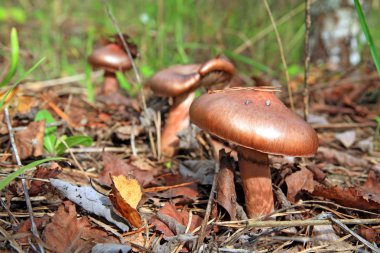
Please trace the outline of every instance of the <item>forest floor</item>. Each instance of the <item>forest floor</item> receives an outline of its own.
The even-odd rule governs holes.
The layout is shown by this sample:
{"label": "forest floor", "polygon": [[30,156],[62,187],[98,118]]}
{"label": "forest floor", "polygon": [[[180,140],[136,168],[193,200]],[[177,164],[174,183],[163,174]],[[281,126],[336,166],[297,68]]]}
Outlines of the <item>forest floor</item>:
{"label": "forest floor", "polygon": [[[20,175],[2,191],[0,219],[1,248],[20,252],[34,250],[41,247],[54,252],[108,252],[119,249],[123,252],[257,252],[358,252],[375,251],[380,239],[380,155],[379,130],[375,119],[380,115],[379,97],[380,77],[368,67],[353,69],[344,75],[337,75],[326,70],[314,69],[310,71],[310,105],[309,122],[319,134],[319,148],[315,157],[304,159],[279,156],[269,156],[275,200],[275,210],[272,214],[254,219],[246,219],[244,198],[235,153],[224,143],[192,126],[189,132],[181,137],[181,147],[172,159],[160,158],[157,140],[169,108],[167,99],[157,98],[145,89],[146,109],[141,104],[141,94],[133,98],[122,91],[113,97],[97,96],[95,103],[88,103],[83,86],[75,82],[66,83],[61,79],[22,84],[12,93],[8,103],[9,112],[1,115],[1,164],[3,177],[17,171],[17,160],[9,139],[14,138],[19,157],[25,166],[43,157],[64,157],[64,160],[46,162],[27,170],[24,174],[34,217],[34,234]],[[302,77],[291,81],[298,112],[302,112],[302,82]],[[65,142],[63,136],[76,136],[84,146],[76,146],[71,141]],[[228,152],[220,155],[225,158],[219,167],[218,150],[223,144]],[[219,175],[217,168],[233,167],[233,173]],[[36,121],[36,113],[47,119],[51,116],[50,121]],[[277,94],[286,102],[287,92]]]}

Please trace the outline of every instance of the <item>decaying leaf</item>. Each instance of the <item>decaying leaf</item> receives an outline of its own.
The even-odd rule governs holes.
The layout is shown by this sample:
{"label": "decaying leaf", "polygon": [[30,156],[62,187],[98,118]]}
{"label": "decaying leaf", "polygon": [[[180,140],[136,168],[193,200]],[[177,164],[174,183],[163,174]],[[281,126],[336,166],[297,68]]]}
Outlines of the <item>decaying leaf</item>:
{"label": "decaying leaf", "polygon": [[[186,227],[188,226],[189,220],[189,215],[187,210],[183,209],[179,212],[176,207],[170,203],[166,203],[163,208],[162,207],[156,216],[151,219],[151,223],[155,226],[156,230],[161,232],[167,237],[177,235],[185,232]],[[201,225],[202,219],[197,215],[192,214],[192,217],[189,232],[193,231],[197,227]]]}
{"label": "decaying leaf", "polygon": [[181,175],[191,177],[195,179],[199,180],[200,184],[205,184],[210,185],[212,184],[215,172],[215,162],[211,160],[187,160],[180,164],[179,170],[181,174]]}
{"label": "decaying leaf", "polygon": [[128,225],[126,225],[124,220],[115,213],[112,208],[112,204],[109,199],[105,196],[99,193],[89,186],[83,186],[79,187],[68,182],[63,181],[58,179],[50,179],[51,184],[61,192],[64,196],[84,209],[89,212],[104,218],[115,225],[124,232],[128,231],[129,229]]}
{"label": "decaying leaf", "polygon": [[24,129],[20,131],[15,132],[15,139],[16,145],[18,149],[19,155],[22,160],[31,157],[35,157],[42,156],[44,151],[43,146],[43,142],[45,125],[45,121],[40,121],[36,122],[32,122]]}
{"label": "decaying leaf", "polygon": [[372,243],[380,243],[380,230],[378,229],[369,228],[365,227],[359,227],[358,232],[361,236],[362,236],[367,240]]}
{"label": "decaying leaf", "polygon": [[105,252],[112,253],[126,253],[131,251],[132,250],[131,246],[127,245],[111,243],[98,243],[91,249],[91,253],[107,253]]}
{"label": "decaying leaf", "polygon": [[295,172],[285,178],[285,183],[286,181],[288,191],[287,192],[287,197],[291,202],[295,203],[296,201],[296,195],[302,190],[304,190],[308,192],[313,192],[314,188],[314,186],[313,173],[307,169],[305,168],[301,168],[301,170]]}
{"label": "decaying leaf", "polygon": [[375,194],[379,196],[380,196],[380,185],[379,181],[376,176],[375,172],[372,170],[370,171],[369,172],[368,177],[362,188],[369,193]]}
{"label": "decaying leaf", "polygon": [[[21,223],[15,235],[16,238],[18,238],[17,240],[20,245],[21,246],[25,246],[23,245],[29,246],[29,245],[28,238],[29,240],[32,236],[31,234],[27,234],[23,237],[20,238],[18,235],[32,231],[31,230],[31,222],[29,218]],[[47,223],[51,222],[50,221],[50,217],[49,216],[45,214],[44,216],[40,217],[34,217],[34,221],[36,225],[37,229],[41,229],[45,227]]]}
{"label": "decaying leaf", "polygon": [[323,147],[318,147],[318,152],[322,153],[324,157],[324,159],[334,159],[336,160],[338,164],[343,165],[352,166],[356,166],[365,168],[369,166],[369,164],[367,160],[359,158],[360,157],[355,157],[351,155],[346,152],[341,152],[337,150],[331,148]]}
{"label": "decaying leaf", "polygon": [[89,221],[86,217],[77,218],[77,212],[74,204],[69,201],[65,201],[58,209],[51,221],[45,228],[43,234],[44,241],[49,249],[54,252],[89,252],[96,243],[111,243],[109,242],[117,243],[118,241],[115,237],[109,236],[106,231],[92,227]]}
{"label": "decaying leaf", "polygon": [[[164,198],[170,198],[174,204],[179,202],[183,203],[187,202],[191,202],[197,199],[200,195],[197,185],[192,178],[186,177],[179,174],[166,174],[159,177],[163,180],[162,185],[168,188],[164,191],[156,192],[149,193],[148,195],[153,196]],[[178,185],[181,184],[187,184],[186,186],[174,187],[169,187],[172,186]],[[156,188],[160,188],[159,186]]]}
{"label": "decaying leaf", "polygon": [[[38,166],[36,170],[33,175],[33,178],[43,179],[47,179],[54,178],[62,172],[62,168],[56,163],[52,163],[52,165],[51,166],[47,168],[47,167]],[[37,180],[33,180],[30,184],[29,190],[29,194],[32,196],[36,195],[40,193],[44,193],[44,190],[46,190],[46,185],[47,187],[48,183],[41,181]]]}
{"label": "decaying leaf", "polygon": [[358,187],[352,187],[342,188],[338,186],[326,187],[316,183],[314,186],[314,190],[312,194],[315,196],[318,196],[335,201],[335,202],[348,207],[358,208],[364,210],[380,210],[380,196],[373,195],[366,192],[362,189]]}
{"label": "decaying leaf", "polygon": [[230,156],[226,154],[224,150],[219,151],[220,163],[220,169],[217,176],[217,196],[216,200],[218,204],[222,206],[229,214],[231,220],[236,220],[236,194],[234,180],[234,172],[233,166],[234,160]]}
{"label": "decaying leaf", "polygon": [[102,156],[103,161],[104,165],[104,169],[99,175],[99,182],[100,182],[106,185],[111,185],[111,180],[109,175],[115,176],[119,175],[123,175],[128,177],[132,176],[138,180],[143,187],[153,181],[153,173],[149,171],[140,170],[139,168],[133,165],[128,163],[116,156],[112,154],[105,152]]}
{"label": "decaying leaf", "polygon": [[122,214],[123,217],[127,219],[129,223],[135,227],[141,227],[142,223],[140,215],[136,209],[138,204],[142,197],[142,192],[141,187],[139,183],[136,179],[129,179],[122,175],[117,176],[111,176],[112,184],[111,186],[112,190],[109,197],[114,207],[118,212]]}
{"label": "decaying leaf", "polygon": [[335,138],[341,142],[345,148],[347,148],[351,147],[354,143],[356,139],[356,132],[354,130],[351,130],[340,133],[336,133],[335,135]]}

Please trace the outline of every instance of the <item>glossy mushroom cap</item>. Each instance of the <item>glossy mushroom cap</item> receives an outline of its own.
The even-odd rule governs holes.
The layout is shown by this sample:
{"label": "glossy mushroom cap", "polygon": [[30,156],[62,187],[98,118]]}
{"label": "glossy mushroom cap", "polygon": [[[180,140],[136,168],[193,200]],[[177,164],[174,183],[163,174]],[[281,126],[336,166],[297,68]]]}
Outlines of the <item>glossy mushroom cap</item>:
{"label": "glossy mushroom cap", "polygon": [[203,95],[194,101],[190,109],[190,115],[191,121],[199,127],[212,134],[241,146],[248,148],[257,150],[264,153],[294,156],[312,156],[316,153],[318,146],[318,138],[316,133],[312,127],[286,107],[271,91],[253,90],[241,89],[229,89]]}
{"label": "glossy mushroom cap", "polygon": [[165,97],[175,97],[194,90],[201,86],[208,86],[223,82],[227,82],[231,79],[235,72],[235,67],[228,60],[218,57],[203,64],[181,65],[176,65],[160,71],[154,75],[151,79],[147,81],[146,85],[150,87],[157,95]]}
{"label": "glossy mushroom cap", "polygon": [[116,44],[110,44],[101,48],[95,49],[91,55],[89,56],[88,61],[93,67],[98,68],[102,68],[110,72],[115,72],[119,70],[124,71],[131,69],[132,65],[130,60],[127,54],[121,47]]}

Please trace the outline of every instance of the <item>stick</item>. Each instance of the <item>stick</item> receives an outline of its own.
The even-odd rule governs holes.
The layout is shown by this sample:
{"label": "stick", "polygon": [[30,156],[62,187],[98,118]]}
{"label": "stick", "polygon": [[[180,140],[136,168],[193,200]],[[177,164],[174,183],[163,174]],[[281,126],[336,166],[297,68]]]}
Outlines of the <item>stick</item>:
{"label": "stick", "polygon": [[282,44],[281,38],[277,29],[276,23],[273,17],[272,13],[268,4],[267,0],[263,0],[265,6],[271,21],[276,37],[279,48],[281,58],[284,68],[285,75],[287,84],[288,93],[290,105],[293,112],[295,111],[292,92],[290,85],[290,79],[288,71],[288,69],[286,61]]}
{"label": "stick", "polygon": [[305,24],[306,32],[305,30],[304,51],[305,58],[304,63],[304,87],[303,92],[304,114],[304,120],[307,122],[309,111],[309,96],[308,77],[308,73],[310,62],[310,42],[309,44],[310,38],[311,19],[310,14],[310,0],[305,0]]}
{"label": "stick", "polygon": [[[247,227],[288,227],[305,226],[326,225],[330,225],[334,223],[331,220],[327,219],[316,220],[312,219],[308,219],[306,220],[300,220],[280,221],[266,220],[268,221],[246,220],[239,221],[233,222],[215,222],[214,224],[219,226],[232,227],[240,228]],[[335,219],[343,224],[351,225],[376,224],[380,224],[380,219]]]}
{"label": "stick", "polygon": [[208,223],[208,221],[211,211],[215,193],[217,182],[218,166],[216,166],[215,171],[213,182],[207,205],[205,215],[201,225],[199,236],[194,248],[195,248],[194,252],[199,252],[201,246],[205,237],[205,234]]}
{"label": "stick", "polygon": [[[24,174],[21,174],[20,176],[22,184],[25,197],[25,200],[27,207],[31,224],[31,231],[37,240],[38,246],[41,253],[43,253],[44,249],[41,243],[39,242],[41,241],[35,222],[34,223],[33,211],[30,199],[28,190],[24,176]],[[13,129],[11,124],[9,114],[8,107],[7,105],[4,109],[4,113],[8,130],[10,140],[13,152],[18,166],[22,166],[17,147],[15,142]]]}

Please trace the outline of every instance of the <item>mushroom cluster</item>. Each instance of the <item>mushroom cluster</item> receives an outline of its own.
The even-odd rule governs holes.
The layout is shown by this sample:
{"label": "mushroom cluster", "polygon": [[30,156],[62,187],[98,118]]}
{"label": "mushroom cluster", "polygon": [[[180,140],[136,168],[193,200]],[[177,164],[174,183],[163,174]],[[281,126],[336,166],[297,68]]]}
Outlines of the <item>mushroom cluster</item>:
{"label": "mushroom cluster", "polygon": [[316,153],[318,146],[318,137],[313,128],[290,110],[278,99],[270,87],[261,87],[259,88],[241,88],[216,91],[201,96],[192,103],[190,110],[191,121],[199,127],[211,134],[235,144],[238,154],[238,162],[243,188],[247,213],[250,218],[271,213],[274,209],[271,176],[269,165],[268,154],[304,157],[312,156]]}
{"label": "mushroom cluster", "polygon": [[173,102],[168,115],[165,126],[161,134],[161,153],[165,156],[170,157],[174,154],[179,142],[177,135],[179,132],[189,126],[190,121],[189,116],[189,108],[195,96],[195,90],[200,87],[209,87],[218,84],[225,84],[229,82],[235,73],[235,68],[233,64],[226,59],[219,57],[207,61],[205,64],[180,65],[176,65],[160,71],[153,76],[146,84],[157,95],[163,97],[173,97]]}

